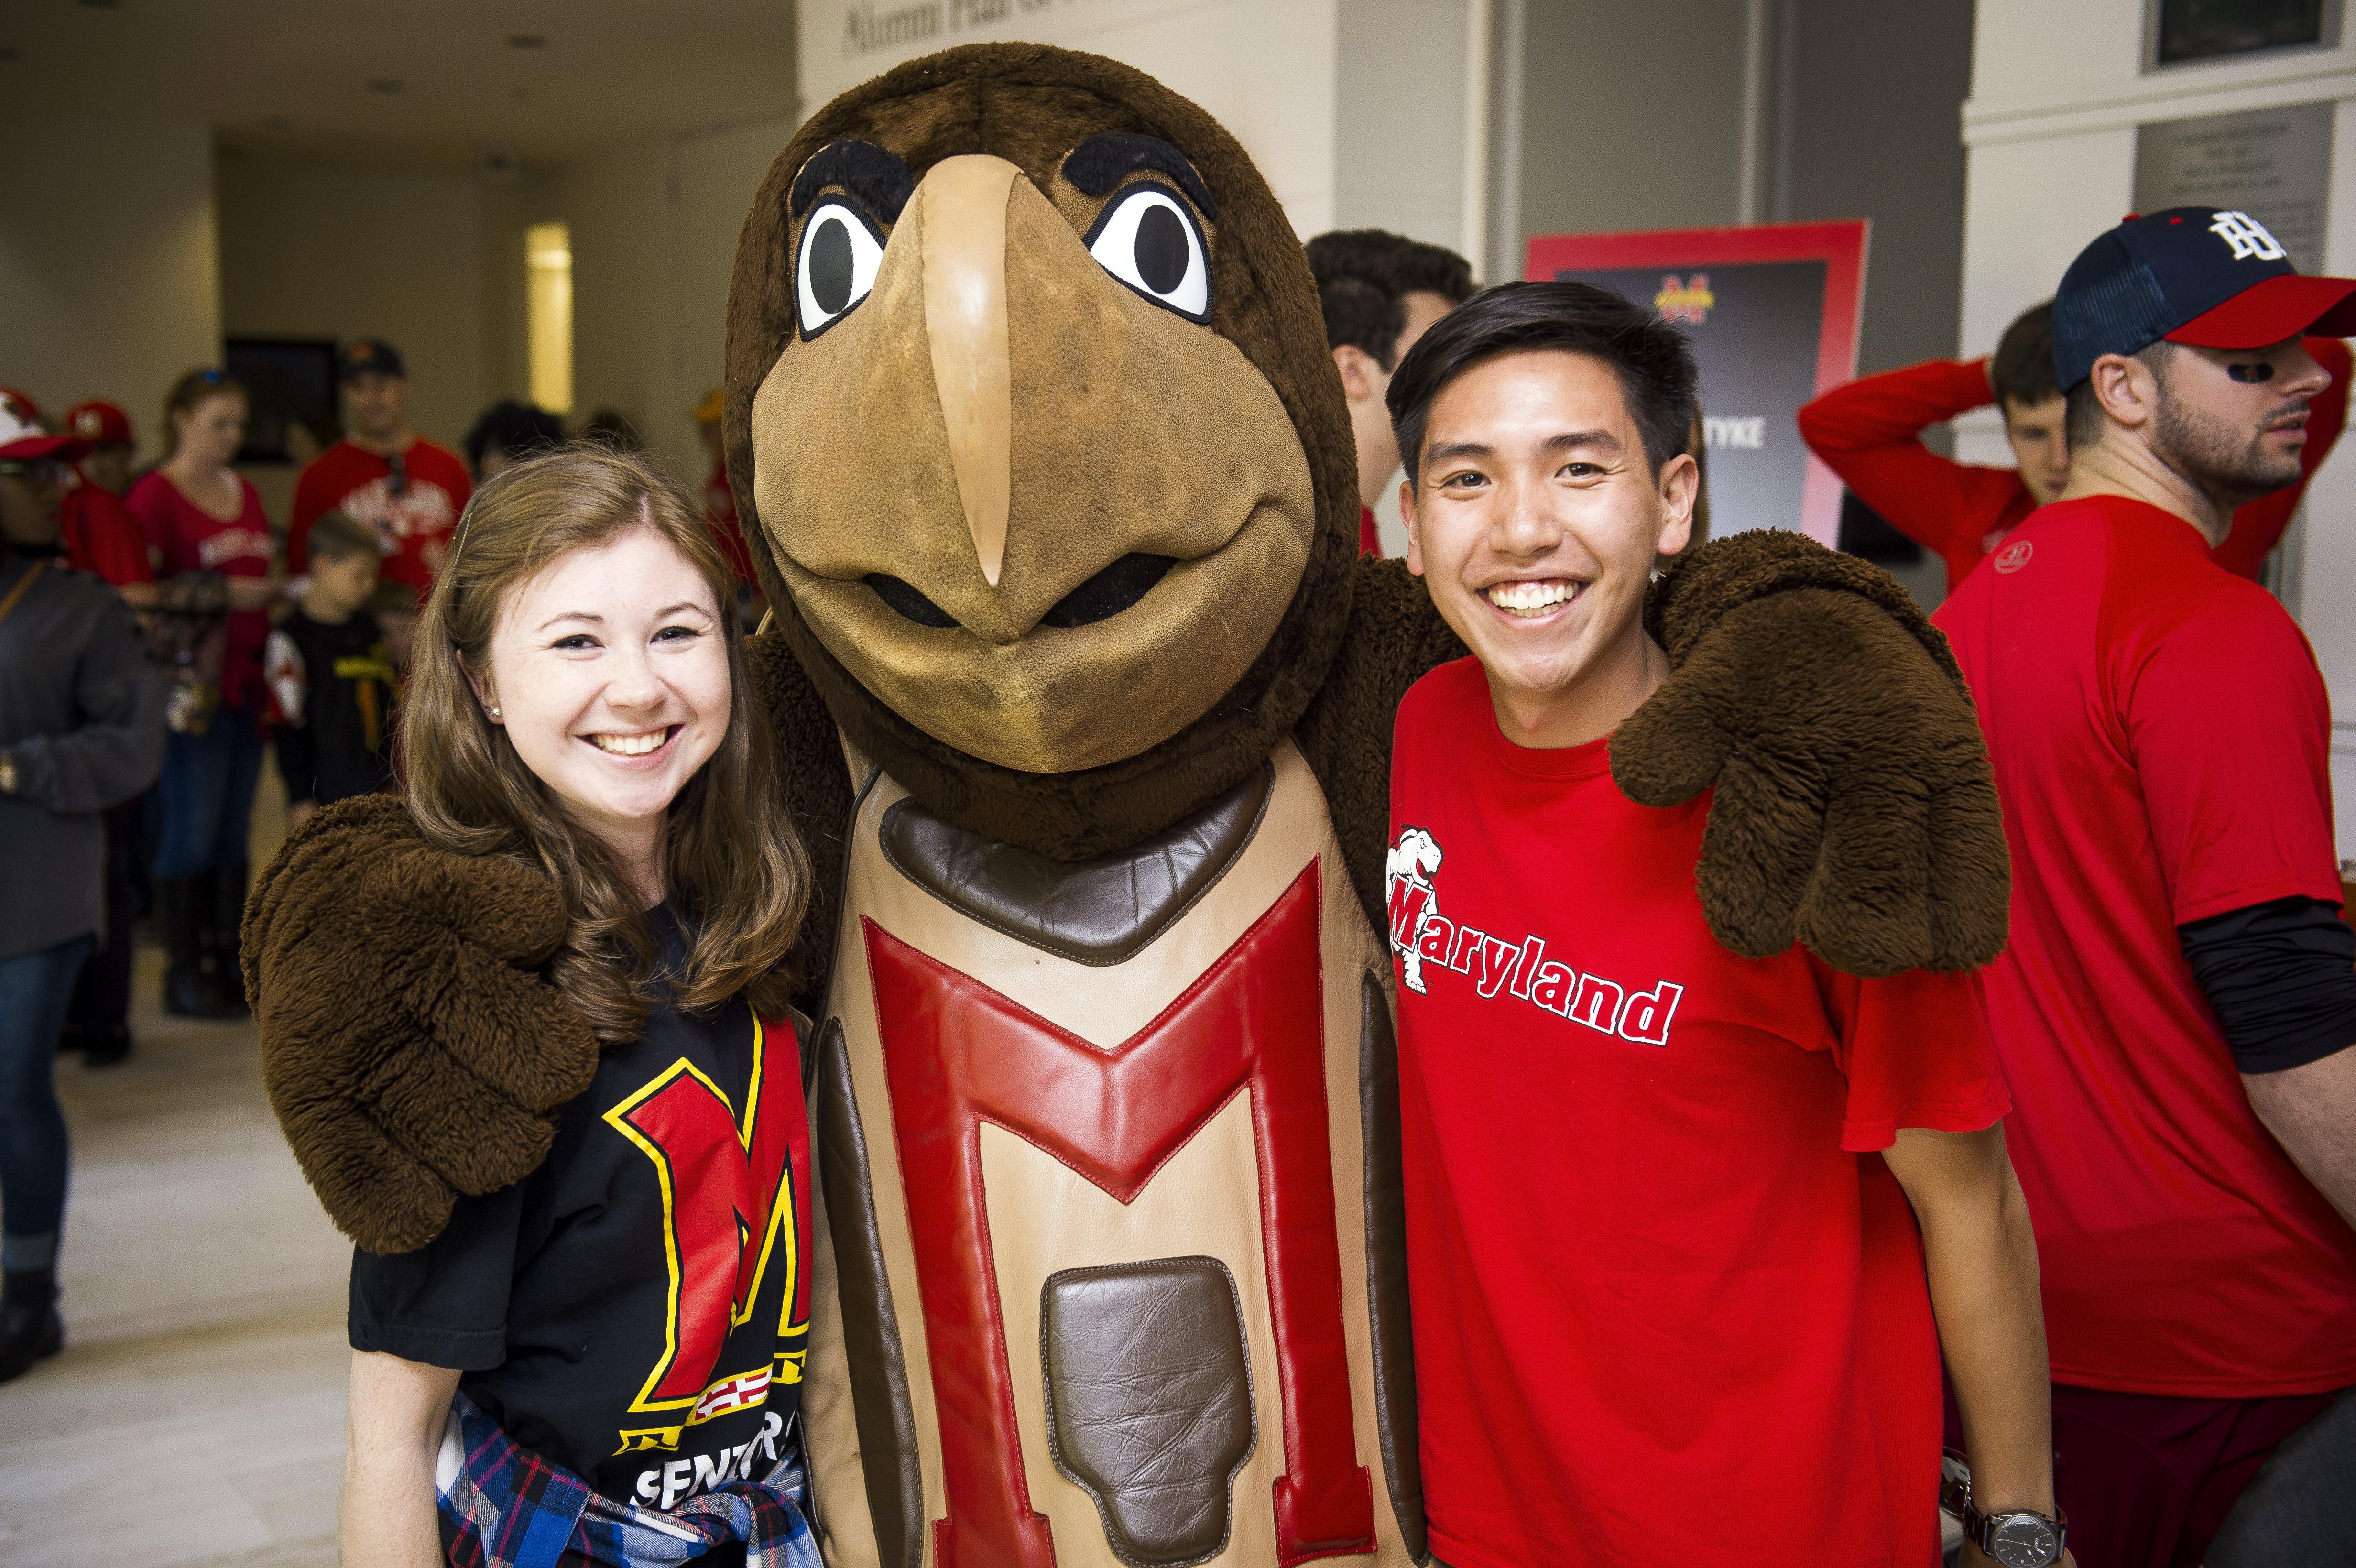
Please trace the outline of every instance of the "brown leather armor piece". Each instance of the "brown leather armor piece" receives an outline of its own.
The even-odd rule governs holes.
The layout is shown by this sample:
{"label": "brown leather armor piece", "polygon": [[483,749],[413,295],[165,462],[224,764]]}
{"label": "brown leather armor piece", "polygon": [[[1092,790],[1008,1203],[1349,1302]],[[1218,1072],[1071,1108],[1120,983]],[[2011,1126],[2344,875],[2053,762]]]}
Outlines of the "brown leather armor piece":
{"label": "brown leather armor piece", "polygon": [[1398,1053],[1388,998],[1379,980],[1371,973],[1362,977],[1360,1107],[1365,1154],[1363,1183],[1366,1232],[1367,1285],[1376,1418],[1383,1465],[1392,1506],[1408,1552],[1419,1563],[1428,1557],[1427,1524],[1420,1475],[1418,1406],[1408,1291]]}
{"label": "brown leather armor piece", "polygon": [[1273,771],[1265,765],[1206,805],[1118,856],[1074,864],[988,838],[948,822],[912,797],[896,802],[884,815],[880,835],[883,852],[893,866],[942,901],[992,930],[1083,965],[1100,967],[1124,964],[1162,933],[1219,880],[1258,830],[1273,784]]}
{"label": "brown leather armor piece", "polygon": [[1256,1444],[1252,1394],[1240,1300],[1228,1268],[1212,1257],[1182,1257],[1058,1271],[1042,1290],[1041,1344],[1049,1445],[1056,1468],[1094,1499],[1115,1554],[1133,1568],[1187,1568],[1224,1551],[1231,1529],[1230,1482]]}
{"label": "brown leather armor piece", "polygon": [[864,1132],[861,1124],[841,1021],[830,1019],[819,1035],[812,1120],[821,1168],[820,1189],[834,1244],[837,1286],[843,1311],[843,1349],[864,1468],[865,1488],[882,1561],[893,1568],[918,1568],[923,1557],[925,1519],[922,1484],[905,1360],[878,1227]]}

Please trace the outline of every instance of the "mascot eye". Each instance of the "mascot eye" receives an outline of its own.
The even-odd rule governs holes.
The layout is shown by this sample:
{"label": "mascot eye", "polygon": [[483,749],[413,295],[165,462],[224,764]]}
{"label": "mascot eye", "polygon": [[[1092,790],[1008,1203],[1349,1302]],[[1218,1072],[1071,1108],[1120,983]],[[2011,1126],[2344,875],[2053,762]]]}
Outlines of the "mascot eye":
{"label": "mascot eye", "polygon": [[1155,185],[1137,185],[1121,193],[1104,209],[1087,241],[1091,254],[1109,273],[1147,298],[1192,320],[1207,323],[1210,314],[1210,274],[1201,234],[1187,208],[1172,193]]}
{"label": "mascot eye", "polygon": [[862,301],[873,288],[884,251],[884,240],[860,212],[841,201],[821,202],[805,224],[796,267],[797,299],[803,339],[813,338]]}

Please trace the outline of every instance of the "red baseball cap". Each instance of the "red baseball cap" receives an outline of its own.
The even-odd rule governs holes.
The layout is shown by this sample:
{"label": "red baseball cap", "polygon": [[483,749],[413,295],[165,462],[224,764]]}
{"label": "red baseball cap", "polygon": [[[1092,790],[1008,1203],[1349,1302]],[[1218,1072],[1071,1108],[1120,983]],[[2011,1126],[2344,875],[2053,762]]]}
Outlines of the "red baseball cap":
{"label": "red baseball cap", "polygon": [[119,406],[104,400],[91,399],[76,404],[66,411],[62,422],[68,432],[98,446],[134,444],[134,437],[127,413]]}
{"label": "red baseball cap", "polygon": [[73,436],[50,434],[42,427],[32,401],[11,390],[0,389],[0,461],[27,462],[46,458],[70,462],[89,453],[91,443]]}

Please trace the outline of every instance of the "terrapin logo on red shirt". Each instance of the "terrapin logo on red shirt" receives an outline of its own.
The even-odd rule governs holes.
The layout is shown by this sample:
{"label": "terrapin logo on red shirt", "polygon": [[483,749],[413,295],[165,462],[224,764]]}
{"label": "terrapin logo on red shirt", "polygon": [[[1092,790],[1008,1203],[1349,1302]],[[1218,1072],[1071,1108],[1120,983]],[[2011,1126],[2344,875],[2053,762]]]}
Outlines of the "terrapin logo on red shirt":
{"label": "terrapin logo on red shirt", "polygon": [[1501,992],[1606,1035],[1665,1049],[1684,986],[1661,979],[1648,991],[1632,991],[1629,986],[1546,957],[1547,940],[1533,933],[1514,944],[1440,912],[1434,879],[1446,855],[1432,834],[1415,826],[1402,826],[1386,859],[1386,886],[1390,946],[1400,957],[1402,985],[1419,995],[1428,994],[1427,965],[1472,976],[1479,998],[1495,998]]}
{"label": "terrapin logo on red shirt", "polygon": [[1997,571],[2007,574],[2017,572],[2029,563],[2034,552],[2032,540],[2020,539],[2009,543],[1995,556],[1992,564]]}

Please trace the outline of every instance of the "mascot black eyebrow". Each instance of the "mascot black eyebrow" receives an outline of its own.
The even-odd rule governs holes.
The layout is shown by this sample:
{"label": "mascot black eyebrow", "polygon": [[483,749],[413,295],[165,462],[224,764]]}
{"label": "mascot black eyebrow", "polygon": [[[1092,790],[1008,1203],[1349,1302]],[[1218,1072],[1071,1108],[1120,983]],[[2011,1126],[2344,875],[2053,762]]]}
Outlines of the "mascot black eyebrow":
{"label": "mascot black eyebrow", "polygon": [[[1383,901],[1391,716],[1408,685],[1461,650],[1399,562],[1358,560],[1354,453],[1305,257],[1279,205],[1236,142],[1194,105],[1113,61],[1033,46],[972,46],[910,63],[827,104],[780,155],[746,221],[729,303],[726,435],[731,476],[778,624],[753,645],[793,811],[820,870],[801,947],[821,1213],[805,1400],[819,1523],[834,1563],[1029,1568],[1424,1559]],[[1803,941],[1858,974],[1984,962],[2004,937],[2006,852],[1975,720],[1943,643],[1885,576],[1786,534],[1750,533],[1696,548],[1658,583],[1647,615],[1676,673],[1614,741],[1622,787],[1659,804],[1717,785],[1700,886],[1719,939],[1755,955]],[[274,1102],[303,1167],[339,1226],[377,1251],[422,1246],[446,1221],[454,1191],[486,1192],[530,1172],[593,1043],[532,971],[562,933],[563,913],[529,869],[433,851],[381,799],[326,811],[293,841],[255,893],[247,942]]]}

